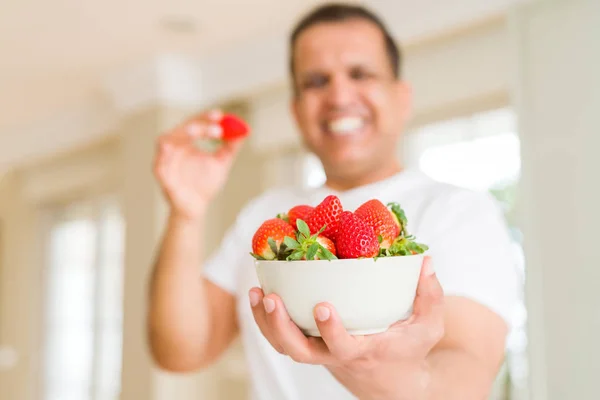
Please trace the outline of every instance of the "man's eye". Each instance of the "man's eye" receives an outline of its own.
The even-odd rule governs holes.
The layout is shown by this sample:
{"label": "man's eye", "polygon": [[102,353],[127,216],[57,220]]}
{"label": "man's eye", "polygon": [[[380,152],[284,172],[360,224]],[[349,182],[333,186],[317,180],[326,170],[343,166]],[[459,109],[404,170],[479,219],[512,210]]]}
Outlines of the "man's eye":
{"label": "man's eye", "polygon": [[358,69],[356,69],[351,71],[350,75],[353,80],[363,80],[368,78],[372,75],[365,71]]}
{"label": "man's eye", "polygon": [[323,76],[314,76],[309,78],[304,81],[303,86],[305,88],[318,88],[322,87],[326,85],[328,81],[327,77]]}

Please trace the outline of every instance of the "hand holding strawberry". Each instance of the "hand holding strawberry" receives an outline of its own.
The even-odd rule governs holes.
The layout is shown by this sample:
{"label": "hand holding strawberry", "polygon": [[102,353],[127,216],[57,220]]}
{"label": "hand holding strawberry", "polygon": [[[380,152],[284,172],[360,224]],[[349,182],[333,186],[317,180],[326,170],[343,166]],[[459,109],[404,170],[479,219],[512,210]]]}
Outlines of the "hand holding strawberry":
{"label": "hand holding strawberry", "polygon": [[[160,137],[154,164],[154,173],[171,207],[172,213],[187,219],[196,219],[205,212],[209,204],[224,185],[234,159],[249,131],[244,122],[231,115],[224,115],[219,111],[213,111],[196,117]],[[222,145],[213,153],[203,151],[196,146],[196,141],[204,139],[222,139]]]}

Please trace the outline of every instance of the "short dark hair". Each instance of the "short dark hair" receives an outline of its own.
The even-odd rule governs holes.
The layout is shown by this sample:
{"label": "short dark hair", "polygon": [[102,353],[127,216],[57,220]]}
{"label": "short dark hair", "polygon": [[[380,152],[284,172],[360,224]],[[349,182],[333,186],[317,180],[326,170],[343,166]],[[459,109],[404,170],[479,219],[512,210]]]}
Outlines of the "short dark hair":
{"label": "short dark hair", "polygon": [[314,9],[302,18],[296,25],[291,33],[289,45],[289,70],[293,80],[295,73],[294,61],[295,63],[294,50],[295,45],[300,34],[312,26],[320,23],[335,22],[342,22],[354,19],[361,19],[375,24],[382,34],[384,38],[385,46],[392,70],[396,78],[401,77],[402,57],[401,50],[391,35],[383,21],[375,14],[371,11],[363,6],[353,4],[337,3],[329,3]]}

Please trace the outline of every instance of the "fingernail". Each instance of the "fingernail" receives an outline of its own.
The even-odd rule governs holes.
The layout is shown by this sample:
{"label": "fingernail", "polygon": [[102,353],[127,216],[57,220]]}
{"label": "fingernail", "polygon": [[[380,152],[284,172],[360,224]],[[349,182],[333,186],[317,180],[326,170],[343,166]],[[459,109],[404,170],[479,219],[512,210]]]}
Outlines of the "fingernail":
{"label": "fingernail", "polygon": [[253,291],[251,291],[249,292],[249,296],[250,302],[252,307],[254,307],[258,304],[259,300],[259,295]]}
{"label": "fingernail", "polygon": [[202,127],[200,124],[196,123],[192,123],[186,127],[186,133],[190,136],[196,137],[201,135],[202,131]]}
{"label": "fingernail", "polygon": [[211,120],[219,120],[222,118],[223,114],[221,110],[215,109],[207,112],[206,117]]}
{"label": "fingernail", "polygon": [[323,322],[328,320],[330,316],[330,311],[328,307],[323,306],[319,306],[316,310],[316,316],[319,321]]}
{"label": "fingernail", "polygon": [[423,267],[425,276],[430,276],[434,274],[435,272],[431,258],[428,257],[425,261]]}
{"label": "fingernail", "polygon": [[211,138],[220,138],[222,135],[222,128],[220,125],[212,124],[207,127],[206,131],[206,135]]}
{"label": "fingernail", "polygon": [[264,298],[263,301],[264,307],[266,312],[269,313],[273,312],[275,308],[275,303],[272,299],[268,298]]}

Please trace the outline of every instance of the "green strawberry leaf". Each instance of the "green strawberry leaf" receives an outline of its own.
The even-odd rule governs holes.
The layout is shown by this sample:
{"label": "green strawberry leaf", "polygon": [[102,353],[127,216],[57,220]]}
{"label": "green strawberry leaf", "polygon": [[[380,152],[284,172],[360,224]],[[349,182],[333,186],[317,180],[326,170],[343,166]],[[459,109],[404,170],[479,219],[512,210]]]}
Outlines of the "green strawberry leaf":
{"label": "green strawberry leaf", "polygon": [[295,249],[299,247],[300,245],[298,241],[294,239],[287,236],[285,237],[284,238],[284,244],[290,249]]}
{"label": "green strawberry leaf", "polygon": [[377,238],[379,244],[380,242],[380,245],[383,241],[383,237],[382,235],[378,235]]}
{"label": "green strawberry leaf", "polygon": [[413,251],[419,254],[421,254],[428,250],[430,248],[426,245],[415,242],[409,242],[407,245],[407,249],[411,251]]}
{"label": "green strawberry leaf", "polygon": [[278,218],[284,220],[284,221],[289,223],[289,218],[287,214],[288,213],[281,213],[277,214],[276,218]]}
{"label": "green strawberry leaf", "polygon": [[297,219],[296,221],[296,225],[297,225],[299,231],[307,238],[311,236],[310,234],[310,230],[306,222],[301,219]]}
{"label": "green strawberry leaf", "polygon": [[398,219],[400,223],[401,227],[400,232],[403,236],[407,236],[408,234],[406,227],[408,223],[406,215],[404,211],[399,204],[394,202],[391,202],[386,205],[391,208],[391,210]]}
{"label": "green strawberry leaf", "polygon": [[315,235],[318,236],[320,234],[326,229],[327,225],[326,223]]}
{"label": "green strawberry leaf", "polygon": [[261,256],[251,252],[249,254],[253,257],[258,260],[266,260],[265,258]]}
{"label": "green strawberry leaf", "polygon": [[304,254],[304,252],[300,250],[295,250],[294,252],[290,254],[287,258],[287,260],[301,260]]}
{"label": "green strawberry leaf", "polygon": [[386,257],[390,255],[389,253],[389,249],[384,248],[380,248],[379,252],[377,257]]}
{"label": "green strawberry leaf", "polygon": [[330,261],[333,260],[337,259],[337,257],[330,251],[325,247],[321,245],[319,245],[319,252],[322,253],[323,256],[324,257],[319,259],[325,259]]}
{"label": "green strawberry leaf", "polygon": [[276,242],[270,237],[268,239],[268,243],[270,247],[270,248],[276,256],[278,253],[278,251]]}
{"label": "green strawberry leaf", "polygon": [[309,260],[313,260],[319,248],[319,244],[317,243],[313,243],[309,248],[307,252],[306,259]]}

